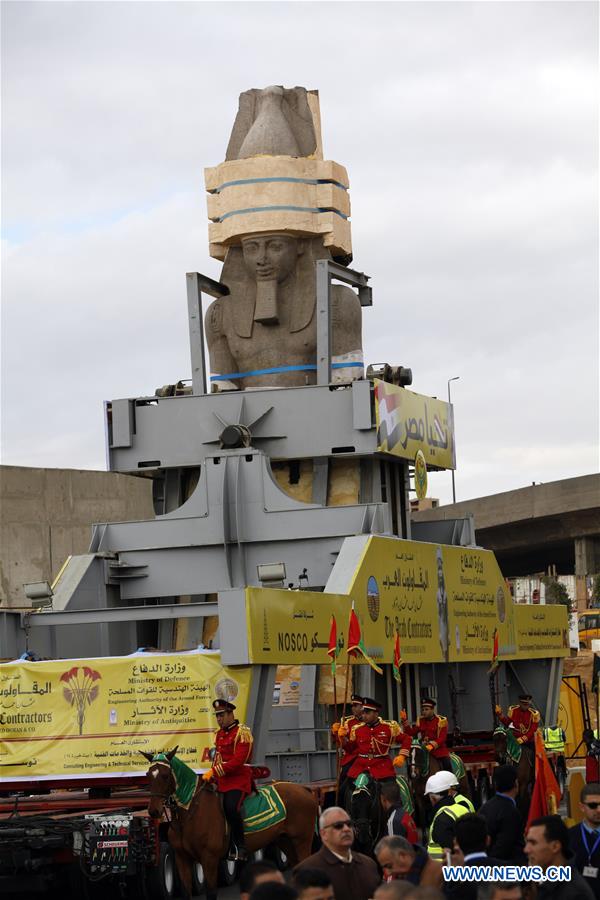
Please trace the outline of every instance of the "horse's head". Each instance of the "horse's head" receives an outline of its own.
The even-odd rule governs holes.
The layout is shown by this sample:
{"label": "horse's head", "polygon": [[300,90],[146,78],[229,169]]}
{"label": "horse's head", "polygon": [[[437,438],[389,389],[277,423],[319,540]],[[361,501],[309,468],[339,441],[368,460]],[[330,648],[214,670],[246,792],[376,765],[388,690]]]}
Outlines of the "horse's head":
{"label": "horse's head", "polygon": [[409,774],[412,779],[422,778],[426,773],[426,752],[420,740],[414,739],[412,743],[408,761]]}
{"label": "horse's head", "polygon": [[519,747],[511,730],[508,729],[503,726],[497,726],[493,733],[493,741],[496,760],[502,764],[515,761],[515,757],[521,756],[518,752]]}
{"label": "horse's head", "polygon": [[151,763],[146,776],[150,785],[150,799],[148,807],[148,812],[151,818],[161,818],[164,806],[169,797],[176,791],[176,781],[171,767],[171,763],[179,747],[175,747],[172,751],[153,755],[140,751],[145,758]]}
{"label": "horse's head", "polygon": [[373,834],[372,822],[379,810],[374,807],[379,804],[377,786],[371,777],[366,773],[361,773],[355,781],[355,787],[351,795],[350,812],[355,828],[356,840],[362,850],[370,850],[376,835],[376,828]]}

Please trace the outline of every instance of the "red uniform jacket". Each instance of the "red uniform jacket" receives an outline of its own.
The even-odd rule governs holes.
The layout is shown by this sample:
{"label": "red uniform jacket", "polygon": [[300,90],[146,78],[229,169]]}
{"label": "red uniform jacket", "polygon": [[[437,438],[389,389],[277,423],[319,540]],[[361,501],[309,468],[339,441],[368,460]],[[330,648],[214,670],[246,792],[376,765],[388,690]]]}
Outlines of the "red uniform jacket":
{"label": "red uniform jacket", "polygon": [[499,715],[499,719],[506,727],[513,725],[517,738],[522,738],[521,743],[526,742],[532,742],[540,720],[540,713],[536,710],[532,708],[524,711],[517,705],[509,706],[508,716]]}
{"label": "red uniform jacket", "polygon": [[411,740],[409,735],[405,734],[397,722],[379,719],[373,724],[360,723],[352,728],[349,740],[356,743],[357,756],[348,773],[349,778],[355,779],[361,772],[366,772],[378,780],[389,778],[395,778],[395,772],[389,752],[393,744],[399,744],[402,750],[410,751]]}
{"label": "red uniform jacket", "polygon": [[238,724],[237,720],[227,728],[222,728],[217,731],[215,737],[216,753],[213,762],[213,771],[217,779],[217,788],[220,793],[232,790],[240,790],[245,794],[250,794],[252,787],[252,768],[246,764],[250,762],[252,753],[253,737],[248,726]]}
{"label": "red uniform jacket", "polygon": [[361,721],[352,715],[342,719],[340,724],[345,725],[348,729],[348,734],[341,739],[338,735],[334,736],[338,744],[344,750],[340,763],[341,768],[352,763],[356,757],[358,752],[355,741],[351,741],[350,737],[353,727],[361,723]]}
{"label": "red uniform jacket", "polygon": [[405,731],[412,736],[420,735],[423,741],[433,746],[432,755],[436,758],[444,758],[449,756],[450,752],[446,744],[448,728],[448,722],[446,717],[438,714],[430,719],[420,717],[415,726],[405,726]]}

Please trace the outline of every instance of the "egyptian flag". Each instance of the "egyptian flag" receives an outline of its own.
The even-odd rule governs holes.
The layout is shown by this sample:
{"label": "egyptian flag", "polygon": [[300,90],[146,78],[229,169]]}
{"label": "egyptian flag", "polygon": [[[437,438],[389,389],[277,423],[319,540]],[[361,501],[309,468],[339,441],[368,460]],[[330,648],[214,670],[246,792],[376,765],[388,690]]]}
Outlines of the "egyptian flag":
{"label": "egyptian flag", "polygon": [[527,823],[527,828],[534,819],[544,816],[557,814],[558,808],[561,798],[561,791],[546,754],[543,738],[539,730],[534,733],[535,757],[535,779]]}
{"label": "egyptian flag", "polygon": [[348,648],[348,655],[356,658],[360,653],[365,660],[378,674],[382,675],[383,671],[371,658],[366,651],[362,637],[361,632],[360,624],[353,605],[350,614],[347,650]]}
{"label": "egyptian flag", "polygon": [[335,616],[332,615],[328,646],[328,650],[327,652],[331,660],[331,672],[334,677],[336,673],[336,660],[338,651],[337,644],[337,628]]}
{"label": "egyptian flag", "polygon": [[396,634],[393,661],[393,676],[395,680],[399,683],[401,682],[401,670],[400,668],[402,664],[401,655],[399,634],[397,632]]}

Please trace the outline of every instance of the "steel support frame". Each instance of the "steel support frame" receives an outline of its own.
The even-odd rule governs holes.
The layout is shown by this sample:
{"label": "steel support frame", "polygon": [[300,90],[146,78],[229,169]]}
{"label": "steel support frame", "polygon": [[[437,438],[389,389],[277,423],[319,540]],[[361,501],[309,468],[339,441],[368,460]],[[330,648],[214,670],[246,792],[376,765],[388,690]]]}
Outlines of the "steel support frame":
{"label": "steel support frame", "polygon": [[192,371],[192,395],[208,394],[209,390],[207,374],[202,307],[202,292],[216,298],[228,295],[230,290],[227,286],[196,272],[186,273],[186,280],[189,326],[189,333]]}
{"label": "steel support frame", "polygon": [[88,609],[35,613],[21,613],[21,627],[26,628],[44,628],[60,625],[84,625],[104,623],[114,623],[163,620],[177,618],[194,618],[218,615],[218,603],[202,603],[150,605],[127,607],[113,607],[101,609]]}
{"label": "steel support frame", "polygon": [[335,279],[358,289],[358,295],[361,306],[371,306],[373,302],[372,297],[372,289],[368,286],[369,276],[347,268],[327,259],[322,259],[316,261],[316,303],[317,325],[317,385],[327,385],[331,383],[331,354],[332,346],[331,323],[331,280]]}

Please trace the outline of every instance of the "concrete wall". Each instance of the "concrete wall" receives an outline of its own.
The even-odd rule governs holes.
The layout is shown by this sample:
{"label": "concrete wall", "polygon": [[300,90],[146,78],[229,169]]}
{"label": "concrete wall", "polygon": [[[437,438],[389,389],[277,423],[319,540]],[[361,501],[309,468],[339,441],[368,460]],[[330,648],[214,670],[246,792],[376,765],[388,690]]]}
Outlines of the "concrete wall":
{"label": "concrete wall", "polygon": [[0,603],[4,607],[27,605],[22,588],[23,583],[39,581],[52,582],[68,555],[88,552],[92,524],[100,522],[114,522],[154,518],[151,480],[107,472],[1,466],[0,471]]}

